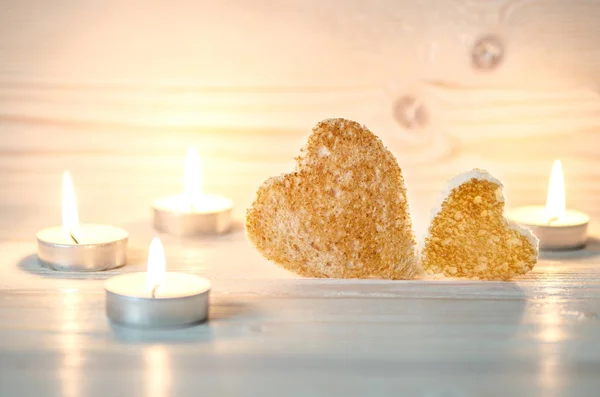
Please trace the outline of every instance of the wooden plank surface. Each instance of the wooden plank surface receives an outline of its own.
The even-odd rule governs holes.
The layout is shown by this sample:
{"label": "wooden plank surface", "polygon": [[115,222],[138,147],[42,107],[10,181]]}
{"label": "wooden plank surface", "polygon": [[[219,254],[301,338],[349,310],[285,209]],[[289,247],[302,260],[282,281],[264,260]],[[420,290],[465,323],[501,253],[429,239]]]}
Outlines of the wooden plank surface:
{"label": "wooden plank surface", "polygon": [[33,241],[7,242],[0,246],[2,254],[0,289],[0,395],[94,396],[99,395],[130,396],[202,395],[386,395],[461,396],[494,395],[592,396],[600,385],[597,375],[600,370],[600,264],[600,244],[594,239],[586,250],[546,255],[532,273],[514,282],[484,282],[435,280],[395,282],[375,280],[319,280],[298,278],[262,259],[246,241],[242,232],[207,241],[190,240],[182,241],[164,236],[169,268],[210,277],[214,284],[209,322],[196,327],[167,331],[133,330],[109,324],[104,314],[103,280],[115,274],[143,269],[142,237],[133,240],[130,266],[108,272],[82,275],[54,272],[38,266]]}
{"label": "wooden plank surface", "polygon": [[[369,125],[397,157],[404,170],[417,229],[423,231],[438,194],[447,179],[471,167],[486,168],[505,182],[511,206],[543,202],[551,161],[560,157],[565,167],[569,205],[599,216],[598,161],[600,121],[598,25],[600,2],[586,0],[406,1],[316,1],[261,2],[229,1],[123,2],[27,0],[0,4],[0,194],[13,228],[11,234],[0,229],[0,237],[25,236],[48,221],[39,217],[13,218],[25,207],[41,215],[57,213],[57,180],[65,168],[71,169],[80,191],[84,220],[96,217],[98,202],[110,208],[110,223],[130,223],[144,218],[147,205],[162,192],[179,189],[183,153],[191,145],[197,145],[206,167],[206,187],[232,196],[238,205],[236,216],[241,217],[257,185],[268,176],[287,171],[312,126],[323,117],[344,116]],[[481,71],[473,67],[471,55],[475,41],[490,34],[500,39],[506,52],[497,69]],[[424,121],[408,128],[403,122],[404,110],[396,108],[407,98],[414,98],[422,109]]]}
{"label": "wooden plank surface", "polygon": [[[241,396],[398,395],[433,397],[510,396],[597,396],[600,389],[600,232],[595,225],[586,250],[545,255],[532,273],[510,283],[436,280],[393,282],[373,280],[317,280],[297,278],[263,259],[245,240],[241,224],[245,210],[263,179],[289,170],[312,125],[324,117],[348,117],[367,124],[395,154],[404,171],[417,235],[426,229],[432,207],[447,178],[472,167],[485,167],[505,182],[509,206],[543,203],[551,161],[560,157],[565,167],[569,206],[585,210],[600,220],[600,95],[599,1],[584,0],[272,1],[58,1],[28,0],[0,3],[0,396]],[[134,331],[111,325],[104,316],[103,280],[113,275],[142,269],[151,237],[149,204],[158,197],[181,190],[183,155],[191,144],[199,149],[204,169],[205,189],[234,198],[237,227],[231,235],[201,240],[164,239],[170,269],[208,276],[215,283],[209,322],[193,328],[165,331]],[[81,275],[52,272],[41,268],[35,256],[35,231],[60,222],[60,178],[64,168],[72,171],[82,220],[123,226],[131,233],[128,267],[110,272]],[[473,43],[488,34],[500,39],[505,51],[501,64],[491,71],[472,67]],[[425,120],[408,127],[404,119],[406,98],[414,100]]]}

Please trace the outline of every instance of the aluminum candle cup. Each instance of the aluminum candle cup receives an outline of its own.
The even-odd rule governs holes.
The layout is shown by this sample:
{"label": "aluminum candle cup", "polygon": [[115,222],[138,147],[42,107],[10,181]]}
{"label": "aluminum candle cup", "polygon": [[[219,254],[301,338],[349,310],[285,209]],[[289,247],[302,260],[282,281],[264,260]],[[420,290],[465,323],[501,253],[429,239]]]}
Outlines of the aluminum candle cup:
{"label": "aluminum candle cup", "polygon": [[547,221],[546,208],[542,206],[527,206],[513,209],[507,212],[507,217],[513,221],[533,231],[540,243],[540,249],[545,250],[565,250],[581,248],[585,246],[587,239],[587,231],[590,218],[588,215],[580,211],[567,209],[561,217],[553,221]]}
{"label": "aluminum candle cup", "polygon": [[106,313],[109,319],[120,324],[136,327],[148,327],[157,328],[183,326],[202,322],[206,320],[208,315],[209,294],[211,285],[208,280],[196,276],[179,273],[166,273],[154,295],[146,287],[147,273],[134,273],[114,277],[108,280],[105,285],[106,295]]}
{"label": "aluminum candle cup", "polygon": [[65,271],[99,271],[111,269],[125,265],[128,239],[128,233],[122,229],[105,225],[84,224],[78,225],[75,240],[70,235],[70,231],[61,226],[41,230],[37,233],[38,257],[43,265],[54,270]]}
{"label": "aluminum candle cup", "polygon": [[226,233],[231,229],[232,223],[231,215],[233,206],[233,202],[229,199],[215,195],[202,194],[197,200],[197,204],[192,205],[188,204],[183,196],[175,196],[158,200],[153,204],[154,227],[157,231],[163,232],[171,235],[183,237]]}

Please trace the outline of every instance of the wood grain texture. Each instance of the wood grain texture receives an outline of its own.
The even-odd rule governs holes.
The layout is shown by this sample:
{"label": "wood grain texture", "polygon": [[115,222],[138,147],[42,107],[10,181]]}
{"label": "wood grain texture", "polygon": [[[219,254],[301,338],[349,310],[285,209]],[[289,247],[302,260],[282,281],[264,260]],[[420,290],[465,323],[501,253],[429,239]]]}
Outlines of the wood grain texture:
{"label": "wood grain texture", "polygon": [[[313,124],[324,117],[348,117],[367,124],[395,154],[405,173],[417,234],[424,232],[435,200],[449,177],[472,167],[486,168],[505,182],[510,206],[543,202],[552,160],[562,158],[567,181],[567,204],[600,218],[600,96],[599,1],[583,0],[272,1],[56,1],[0,1],[0,395],[95,396],[295,395],[408,395],[428,397],[515,396],[595,396],[600,386],[600,245],[596,239],[585,250],[545,256],[534,272],[512,283],[449,281],[416,281],[410,282],[315,280],[298,278],[265,261],[245,240],[241,227],[244,211],[262,180],[290,169]],[[149,227],[150,204],[156,198],[181,189],[183,157],[189,145],[196,145],[203,161],[206,189],[234,198],[237,229],[232,235],[202,240],[164,239],[170,268],[203,275],[215,282],[210,322],[197,327],[167,331],[135,331],[111,326],[105,318],[102,281],[111,275],[143,269],[147,246],[154,233]],[[60,222],[60,175],[67,168],[72,171],[82,220],[120,225],[132,233],[128,267],[113,272],[79,275],[51,272],[40,268],[35,256],[34,231]],[[506,54],[496,70],[474,70],[470,56],[474,42],[487,34],[502,41]],[[408,129],[398,122],[395,105],[403,98],[414,97],[426,114],[427,123]]]}
{"label": "wood grain texture", "polygon": [[[600,5],[597,1],[504,0],[486,1],[357,1],[253,2],[251,7],[245,1],[153,2],[133,5],[124,1],[27,1],[2,3],[0,15],[0,191],[8,213],[15,214],[24,206],[32,206],[44,213],[56,211],[56,177],[66,168],[71,169],[84,197],[82,212],[92,218],[99,202],[111,208],[116,216],[109,222],[128,222],[146,215],[146,206],[161,192],[178,189],[183,154],[189,145],[196,144],[206,165],[206,188],[231,195],[239,205],[236,214],[239,219],[262,179],[288,170],[312,126],[321,118],[346,116],[368,125],[396,155],[405,172],[418,229],[425,229],[430,211],[447,178],[472,167],[486,168],[506,183],[510,206],[543,202],[551,162],[562,158],[566,170],[569,205],[599,216],[598,161],[600,121],[600,100],[597,88],[600,65],[598,44]],[[499,37],[505,48],[505,56],[497,69],[485,71],[473,69],[470,56],[474,41],[489,34]],[[415,97],[427,115],[427,124],[404,128],[394,113],[396,102],[406,96]],[[47,221],[34,225],[11,217],[11,224],[19,224],[18,236],[28,235]],[[23,191],[35,192],[23,198]]]}

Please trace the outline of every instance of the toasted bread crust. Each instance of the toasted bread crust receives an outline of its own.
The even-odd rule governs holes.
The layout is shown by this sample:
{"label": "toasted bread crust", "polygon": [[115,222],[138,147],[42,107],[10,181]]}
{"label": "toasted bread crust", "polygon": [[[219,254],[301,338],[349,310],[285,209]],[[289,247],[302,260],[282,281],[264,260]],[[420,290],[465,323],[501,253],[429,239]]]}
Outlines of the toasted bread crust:
{"label": "toasted bread crust", "polygon": [[452,187],[443,201],[430,226],[421,257],[421,264],[426,272],[432,274],[442,274],[448,277],[453,277],[496,280],[506,280],[526,273],[534,267],[538,255],[537,240],[531,232],[507,221],[504,217],[504,200],[500,182],[484,171],[475,170],[455,178],[462,183],[451,182]]}
{"label": "toasted bread crust", "polygon": [[294,172],[269,179],[259,188],[255,201],[247,211],[246,228],[248,238],[265,257],[296,273],[312,277],[411,279],[421,272],[415,256],[415,243],[411,225],[402,173],[394,157],[368,129],[355,122],[342,119],[328,119],[317,124],[297,160],[298,164]]}

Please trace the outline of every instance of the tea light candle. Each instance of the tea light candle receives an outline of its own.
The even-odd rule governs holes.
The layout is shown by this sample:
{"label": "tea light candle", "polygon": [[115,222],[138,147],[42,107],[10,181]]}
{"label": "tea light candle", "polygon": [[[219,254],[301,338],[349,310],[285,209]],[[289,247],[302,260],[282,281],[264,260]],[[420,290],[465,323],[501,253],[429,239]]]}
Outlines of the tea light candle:
{"label": "tea light candle", "polygon": [[207,279],[180,273],[166,272],[165,256],[162,244],[158,238],[154,238],[149,247],[147,273],[135,273],[122,275],[111,278],[105,283],[106,299],[106,313],[108,318],[114,322],[135,327],[170,327],[187,325],[201,322],[206,320],[208,315],[208,302],[211,285]]}
{"label": "tea light candle", "polygon": [[184,192],[180,195],[168,197],[157,200],[153,205],[154,223],[155,230],[180,237],[213,234],[221,234],[231,230],[231,215],[233,203],[230,199],[216,195],[202,193],[202,186],[199,157],[196,149],[190,148],[186,158],[184,174]]}
{"label": "tea light candle", "polygon": [[63,192],[62,211],[63,225],[40,230],[36,235],[38,244],[38,256],[42,264],[54,270],[69,271],[100,271],[123,266],[126,262],[126,257],[128,234],[125,230],[113,226],[93,224],[79,224],[76,200],[73,185],[69,172],[65,171],[63,178]]}
{"label": "tea light candle", "polygon": [[585,245],[587,238],[587,230],[590,218],[586,213],[572,209],[566,209],[565,200],[564,178],[561,163],[557,160],[553,165],[548,190],[546,206],[529,206],[512,209],[507,212],[508,218],[532,230],[539,240],[541,250],[561,250],[581,248]]}

